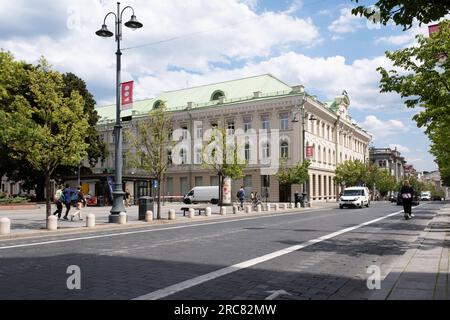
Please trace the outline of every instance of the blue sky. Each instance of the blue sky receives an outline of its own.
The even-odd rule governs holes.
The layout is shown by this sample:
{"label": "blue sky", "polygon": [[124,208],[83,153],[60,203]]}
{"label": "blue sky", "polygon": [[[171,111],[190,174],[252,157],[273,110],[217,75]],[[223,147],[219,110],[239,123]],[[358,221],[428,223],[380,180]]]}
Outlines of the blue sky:
{"label": "blue sky", "polygon": [[[426,26],[415,26],[407,31],[395,25],[381,26],[368,23],[364,18],[352,16],[349,11],[356,4],[349,0],[189,0],[129,0],[122,3],[135,7],[137,18],[144,23],[144,28],[134,32],[124,30],[123,48],[154,44],[123,51],[123,80],[135,80],[135,98],[142,99],[152,97],[160,92],[261,74],[270,73],[291,85],[303,84],[308,92],[327,102],[346,90],[351,98],[350,115],[373,134],[375,147],[395,147],[419,170],[436,170],[432,157],[428,152],[430,142],[410,118],[420,110],[406,110],[397,94],[379,94],[377,66],[391,67],[383,52],[413,45],[416,33],[426,34]],[[45,56],[55,68],[63,72],[72,72],[84,78],[100,106],[114,101],[115,53],[115,41],[98,39],[94,33],[101,25],[104,15],[115,8],[115,0],[15,0],[0,0],[0,48],[11,51],[17,58],[36,63],[40,56]],[[364,5],[375,1],[363,0]],[[112,27],[112,20],[107,20],[108,25]]]}

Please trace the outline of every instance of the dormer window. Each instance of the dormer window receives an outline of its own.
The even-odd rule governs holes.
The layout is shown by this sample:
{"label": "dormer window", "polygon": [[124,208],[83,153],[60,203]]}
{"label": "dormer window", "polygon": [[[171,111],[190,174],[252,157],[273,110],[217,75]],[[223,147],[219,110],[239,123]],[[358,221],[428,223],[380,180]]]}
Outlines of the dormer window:
{"label": "dormer window", "polygon": [[163,101],[159,100],[155,102],[153,106],[153,109],[157,109],[160,108],[163,103]]}
{"label": "dormer window", "polygon": [[211,101],[216,101],[220,99],[221,98],[225,98],[225,95],[223,91],[218,90],[213,93],[211,97]]}

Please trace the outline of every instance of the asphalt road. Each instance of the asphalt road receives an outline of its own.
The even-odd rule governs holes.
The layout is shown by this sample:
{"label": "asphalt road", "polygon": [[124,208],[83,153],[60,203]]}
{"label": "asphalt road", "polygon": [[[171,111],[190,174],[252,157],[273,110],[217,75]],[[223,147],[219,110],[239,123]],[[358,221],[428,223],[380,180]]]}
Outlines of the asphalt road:
{"label": "asphalt road", "polygon": [[[374,265],[380,268],[383,277],[389,272],[390,265],[411,246],[442,204],[438,203],[429,203],[413,208],[416,216],[413,220],[405,221],[399,207],[384,203],[379,203],[363,209],[327,209],[309,212],[252,216],[231,217],[224,220],[197,222],[112,233],[107,232],[33,239],[0,241],[0,299],[208,299],[264,299],[270,296],[274,299],[367,299],[371,293],[366,284],[367,268]],[[79,266],[81,290],[70,290],[67,286],[69,266]]]}

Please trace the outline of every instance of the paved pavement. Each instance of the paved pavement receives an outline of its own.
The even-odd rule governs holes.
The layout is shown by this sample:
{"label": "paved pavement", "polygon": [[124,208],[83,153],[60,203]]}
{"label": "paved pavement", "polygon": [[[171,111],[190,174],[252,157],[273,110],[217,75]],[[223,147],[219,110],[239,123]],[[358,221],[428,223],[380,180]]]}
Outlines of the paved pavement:
{"label": "paved pavement", "polygon": [[[405,222],[398,206],[378,202],[367,209],[347,209],[326,208],[286,213],[232,216],[225,219],[205,220],[113,232],[109,231],[93,232],[75,236],[65,235],[0,241],[0,299],[170,299],[206,300],[225,299],[300,299],[419,299],[418,293],[410,290],[429,292],[425,299],[448,299],[448,226],[450,205],[441,203],[428,203],[414,208],[415,218]],[[81,271],[81,290],[69,290],[67,268],[73,265],[79,266]],[[380,269],[381,290],[370,290],[367,285],[368,269],[374,266]],[[408,288],[412,284],[418,288]]]}

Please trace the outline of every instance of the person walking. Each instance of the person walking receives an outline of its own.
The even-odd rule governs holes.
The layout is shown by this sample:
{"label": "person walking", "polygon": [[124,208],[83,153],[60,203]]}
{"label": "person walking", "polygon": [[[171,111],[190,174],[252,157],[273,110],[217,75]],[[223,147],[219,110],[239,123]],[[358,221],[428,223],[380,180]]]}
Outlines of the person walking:
{"label": "person walking", "polygon": [[64,203],[66,207],[66,212],[64,217],[63,218],[64,220],[68,220],[68,215],[71,208],[71,202],[72,194],[74,193],[72,189],[71,190],[69,184],[66,184],[64,189],[63,191]]}
{"label": "person walking", "polygon": [[406,220],[410,219],[415,216],[412,213],[412,203],[414,195],[414,191],[410,184],[409,180],[405,180],[401,189],[400,194],[401,194],[404,211],[404,217]]}
{"label": "person walking", "polygon": [[86,201],[83,193],[80,186],[77,189],[77,209],[71,216],[71,221],[73,221],[75,216],[79,216],[78,217],[81,222],[83,220],[82,209],[86,204]]}
{"label": "person walking", "polygon": [[128,188],[127,188],[125,192],[125,205],[126,207],[130,207],[131,205],[131,194]]}
{"label": "person walking", "polygon": [[52,214],[54,215],[58,215],[58,219],[61,219],[62,212],[63,208],[63,204],[62,204],[64,199],[63,192],[63,186],[58,186],[58,188],[55,193],[54,197],[54,201],[57,207],[57,210]]}
{"label": "person walking", "polygon": [[245,193],[245,191],[244,186],[241,186],[241,187],[237,194],[237,198],[238,198],[240,202],[240,206],[243,211],[244,207]]}

